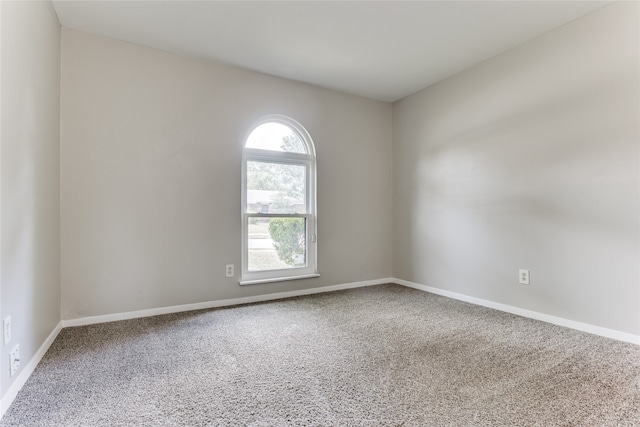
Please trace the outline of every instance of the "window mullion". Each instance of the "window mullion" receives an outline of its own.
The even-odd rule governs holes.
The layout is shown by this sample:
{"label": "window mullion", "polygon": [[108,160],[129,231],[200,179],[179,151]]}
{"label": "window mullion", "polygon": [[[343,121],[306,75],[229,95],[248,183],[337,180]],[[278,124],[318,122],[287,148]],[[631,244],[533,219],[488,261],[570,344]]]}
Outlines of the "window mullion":
{"label": "window mullion", "polygon": [[246,158],[252,160],[276,162],[305,162],[310,161],[313,157],[307,154],[294,153],[284,152],[277,152],[265,150],[253,149],[245,149],[245,154]]}
{"label": "window mullion", "polygon": [[305,218],[309,218],[310,216],[309,214],[301,213],[300,214],[296,213],[292,214],[278,213],[269,214],[261,213],[246,213],[246,216],[252,218],[299,218],[303,217]]}

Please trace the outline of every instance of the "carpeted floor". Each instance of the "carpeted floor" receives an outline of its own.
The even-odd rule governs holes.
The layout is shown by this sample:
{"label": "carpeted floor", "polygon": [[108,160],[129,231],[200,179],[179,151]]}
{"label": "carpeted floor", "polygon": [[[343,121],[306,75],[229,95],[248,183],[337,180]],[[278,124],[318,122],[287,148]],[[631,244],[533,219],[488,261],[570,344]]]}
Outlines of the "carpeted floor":
{"label": "carpeted floor", "polygon": [[387,426],[640,426],[640,347],[472,305],[396,285],[384,285],[257,304],[168,315],[66,329],[61,332],[0,423],[4,426]]}

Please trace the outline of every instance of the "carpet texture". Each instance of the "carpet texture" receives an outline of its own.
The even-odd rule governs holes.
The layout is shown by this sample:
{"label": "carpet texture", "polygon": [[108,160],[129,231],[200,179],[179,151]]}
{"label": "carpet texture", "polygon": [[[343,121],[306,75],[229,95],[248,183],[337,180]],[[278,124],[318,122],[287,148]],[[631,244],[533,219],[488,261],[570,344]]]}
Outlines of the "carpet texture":
{"label": "carpet texture", "polygon": [[640,426],[640,347],[496,311],[392,284],[227,308],[205,310],[63,329],[0,423],[4,426],[456,426]]}

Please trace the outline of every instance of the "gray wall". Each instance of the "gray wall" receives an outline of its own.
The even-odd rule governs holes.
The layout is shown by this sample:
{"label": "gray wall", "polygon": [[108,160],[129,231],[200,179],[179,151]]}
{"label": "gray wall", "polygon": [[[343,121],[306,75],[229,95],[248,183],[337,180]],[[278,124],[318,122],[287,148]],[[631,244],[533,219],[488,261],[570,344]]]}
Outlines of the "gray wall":
{"label": "gray wall", "polygon": [[[391,197],[391,105],[298,83],[184,57],[63,28],[62,36],[61,131],[61,269],[64,319],[279,292],[390,277],[392,270],[391,238],[392,222]],[[303,124],[316,142],[318,170],[318,266],[321,278],[240,287],[237,278],[225,279],[225,264],[234,264],[239,272],[241,259],[240,176],[243,140],[252,123],[261,116],[276,113],[288,115]]]}
{"label": "gray wall", "polygon": [[[393,121],[394,277],[471,296],[634,334],[640,333],[639,254],[639,99],[640,87],[638,2],[622,2],[613,4],[394,104]],[[518,268],[531,269],[531,286],[518,285]]]}
{"label": "gray wall", "polygon": [[2,153],[0,168],[1,183],[0,194],[2,212],[0,224],[0,262],[2,266],[0,294],[2,317],[13,316],[13,340],[4,347],[0,359],[0,392],[3,396],[16,378],[9,375],[8,354],[15,344],[19,344],[22,363],[18,375],[60,321],[59,226],[59,125],[60,27],[55,13],[50,2],[4,2],[0,3],[1,13],[1,114],[0,149]]}

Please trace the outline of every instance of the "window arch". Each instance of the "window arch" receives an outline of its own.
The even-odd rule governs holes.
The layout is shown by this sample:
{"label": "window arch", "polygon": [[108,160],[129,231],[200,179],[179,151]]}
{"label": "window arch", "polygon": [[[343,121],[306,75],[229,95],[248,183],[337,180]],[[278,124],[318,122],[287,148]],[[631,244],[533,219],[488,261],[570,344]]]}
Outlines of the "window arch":
{"label": "window arch", "polygon": [[249,284],[317,277],[316,254],[317,239],[316,222],[316,159],[313,141],[304,127],[291,118],[280,115],[271,115],[262,118],[253,126],[244,141],[242,164],[242,284]]}

